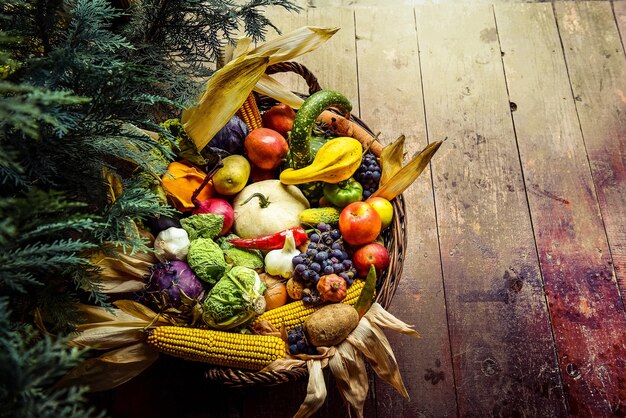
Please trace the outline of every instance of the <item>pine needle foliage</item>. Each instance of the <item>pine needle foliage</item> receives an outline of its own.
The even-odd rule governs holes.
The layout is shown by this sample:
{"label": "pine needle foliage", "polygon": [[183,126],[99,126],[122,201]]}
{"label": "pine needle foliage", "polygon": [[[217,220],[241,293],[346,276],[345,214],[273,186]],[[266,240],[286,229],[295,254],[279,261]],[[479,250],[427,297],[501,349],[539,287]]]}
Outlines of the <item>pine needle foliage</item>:
{"label": "pine needle foliage", "polygon": [[86,405],[84,395],[86,389],[74,387],[54,388],[54,384],[83,358],[82,352],[76,348],[68,349],[64,339],[42,335],[30,325],[16,325],[9,320],[9,301],[5,298],[0,298],[0,406],[0,417],[23,418],[39,417],[60,418],[75,418],[104,416]]}
{"label": "pine needle foliage", "polygon": [[80,318],[76,308],[78,302],[89,302],[107,306],[108,300],[99,290],[98,272],[88,256],[92,249],[120,246],[130,252],[145,248],[146,242],[138,227],[152,216],[173,214],[159,192],[160,178],[168,164],[179,152],[171,141],[156,141],[145,133],[151,130],[170,138],[160,125],[164,120],[179,116],[182,108],[192,103],[219,60],[221,48],[243,29],[248,36],[260,41],[272,25],[263,14],[263,8],[276,5],[295,12],[298,8],[287,0],[251,0],[245,3],[223,0],[0,0],[0,261],[3,267],[0,284],[0,416],[93,416],[93,412],[83,408],[83,389],[51,389],[53,382],[79,361],[79,352],[65,348],[63,338],[53,339],[26,324],[33,323],[35,313],[48,330],[59,336],[70,331]]}

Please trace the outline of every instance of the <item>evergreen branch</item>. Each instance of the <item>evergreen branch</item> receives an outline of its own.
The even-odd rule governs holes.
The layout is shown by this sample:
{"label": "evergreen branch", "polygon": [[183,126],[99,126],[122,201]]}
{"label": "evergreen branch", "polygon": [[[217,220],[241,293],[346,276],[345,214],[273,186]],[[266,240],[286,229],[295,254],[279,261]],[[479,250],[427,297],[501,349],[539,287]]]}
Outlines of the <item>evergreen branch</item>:
{"label": "evergreen branch", "polygon": [[66,347],[67,338],[53,338],[48,335],[43,335],[30,326],[16,326],[11,323],[9,301],[5,298],[0,298],[0,373],[3,383],[0,393],[0,417],[14,417],[18,418],[35,417],[88,417],[103,416],[103,413],[97,414],[94,409],[86,406],[85,388],[76,387],[64,388],[54,388],[53,385],[64,375],[83,360],[84,350]]}

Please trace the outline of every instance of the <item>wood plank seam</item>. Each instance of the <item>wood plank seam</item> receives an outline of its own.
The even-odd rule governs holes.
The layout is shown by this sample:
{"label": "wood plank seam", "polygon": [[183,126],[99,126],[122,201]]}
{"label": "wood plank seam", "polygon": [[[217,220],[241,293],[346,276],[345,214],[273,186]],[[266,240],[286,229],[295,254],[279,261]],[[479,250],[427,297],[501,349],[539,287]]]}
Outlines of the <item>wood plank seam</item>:
{"label": "wood plank seam", "polygon": [[[541,259],[536,237],[535,223],[532,215],[531,210],[528,188],[526,180],[526,174],[524,168],[520,151],[519,142],[515,120],[513,113],[517,105],[511,99],[509,84],[509,79],[507,75],[506,67],[504,61],[504,53],[501,42],[497,16],[493,3],[491,6],[493,14],[496,31],[496,35],[501,55],[502,72],[503,71],[507,95],[511,104],[511,110],[510,114],[511,122],[518,154],[519,168],[522,175],[522,180],[528,213],[536,256],[540,266],[539,273],[541,280],[545,304],[548,314],[548,321],[550,325],[550,331],[554,355],[557,360],[559,356],[552,320],[552,313],[550,309],[548,298],[545,289],[545,279],[541,265]],[[563,387],[563,376],[559,367],[558,378],[560,386]],[[567,399],[564,397],[566,411],[568,411]]]}
{"label": "wood plank seam", "polygon": [[[435,221],[435,226],[437,234],[437,244],[439,248],[439,259],[440,263],[444,305],[446,312],[446,326],[448,333],[448,341],[450,348],[450,361],[454,366],[454,359],[450,326],[448,304],[448,298],[446,294],[446,288],[444,284],[444,264],[442,254],[441,233],[439,227],[435,188],[434,176],[432,167],[432,163],[429,163],[430,173],[430,180],[434,207]],[[431,139],[429,131],[425,96],[424,93],[424,79],[422,69],[422,59],[419,38],[419,28],[417,24],[416,7],[413,10],[413,17],[416,30],[416,40],[418,55],[418,66],[420,74],[420,83],[422,96],[424,123],[427,143],[431,144]],[[457,409],[456,407],[457,416],[460,416],[459,402],[458,395],[458,391],[455,390],[455,394]],[[453,365],[452,372],[453,387],[457,388],[457,380],[455,374],[455,369]],[[446,137],[444,141],[448,139]]]}
{"label": "wood plank seam", "polygon": [[617,31],[620,36],[620,41],[622,46],[622,50],[625,56],[626,56],[626,47],[624,44],[624,38],[626,37],[626,33],[622,33],[615,10],[615,1],[611,1],[610,4],[611,4],[611,8],[615,22],[617,27]]}
{"label": "wood plank seam", "polygon": [[615,266],[612,248],[612,243],[607,232],[604,212],[598,198],[597,185],[597,179],[594,175],[589,157],[586,141],[580,118],[579,107],[579,103],[576,97],[572,83],[568,61],[561,33],[562,29],[559,24],[557,16],[556,7],[552,2],[552,10],[562,51],[572,99],[573,99],[580,132],[584,148],[587,161],[587,167],[592,180],[591,185],[593,194],[602,225],[607,245],[609,249],[609,256],[611,263],[611,269],[613,276],[617,278],[616,285],[618,294],[622,303],[622,310],[626,311],[626,305],[623,292],[626,291],[626,284],[617,274],[614,267]]}

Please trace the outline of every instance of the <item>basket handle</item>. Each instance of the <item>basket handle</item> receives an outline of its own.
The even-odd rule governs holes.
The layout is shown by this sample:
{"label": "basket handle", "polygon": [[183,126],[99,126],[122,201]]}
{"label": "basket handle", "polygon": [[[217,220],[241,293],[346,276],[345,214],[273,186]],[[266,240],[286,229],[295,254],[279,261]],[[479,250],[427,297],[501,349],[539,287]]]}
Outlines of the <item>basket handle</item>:
{"label": "basket handle", "polygon": [[266,74],[271,75],[271,74],[287,72],[293,72],[299,75],[304,79],[307,84],[309,88],[309,95],[318,92],[322,89],[315,75],[307,68],[303,65],[299,63],[290,61],[292,62],[282,62],[278,63],[268,66],[266,70]]}

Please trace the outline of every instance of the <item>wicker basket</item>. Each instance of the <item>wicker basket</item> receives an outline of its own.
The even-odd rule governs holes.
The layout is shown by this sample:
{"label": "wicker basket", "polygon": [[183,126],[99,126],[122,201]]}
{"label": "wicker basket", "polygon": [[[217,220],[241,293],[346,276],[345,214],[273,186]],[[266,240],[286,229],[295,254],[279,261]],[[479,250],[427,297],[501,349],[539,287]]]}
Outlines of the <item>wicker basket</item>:
{"label": "wicker basket", "polygon": [[[390,255],[390,265],[382,278],[378,281],[376,301],[385,308],[388,308],[397,288],[402,272],[404,257],[404,253],[407,243],[405,220],[405,206],[402,194],[392,201],[394,209],[394,217],[392,225],[383,234],[384,241]],[[208,368],[205,374],[208,381],[214,382],[233,387],[243,387],[257,385],[270,386],[297,380],[308,375],[308,369],[304,366],[290,370],[258,372],[219,367]],[[294,72],[304,78],[309,88],[309,95],[321,90],[317,79],[308,69],[299,63],[291,62],[283,62],[268,67],[266,74],[272,74],[282,72]],[[275,100],[265,96],[255,95],[259,108],[268,108],[276,104]],[[367,125],[357,117],[351,116],[351,122],[359,125],[375,136]]]}

